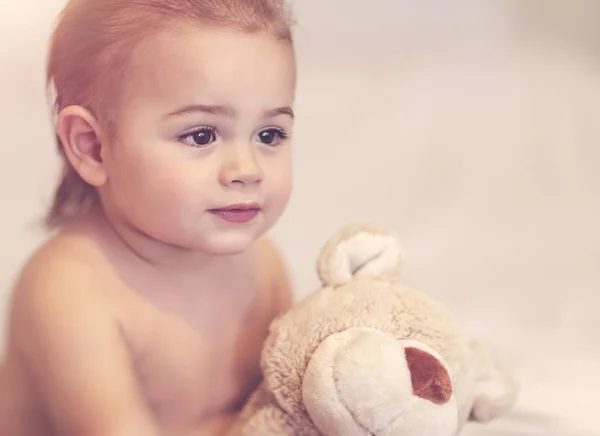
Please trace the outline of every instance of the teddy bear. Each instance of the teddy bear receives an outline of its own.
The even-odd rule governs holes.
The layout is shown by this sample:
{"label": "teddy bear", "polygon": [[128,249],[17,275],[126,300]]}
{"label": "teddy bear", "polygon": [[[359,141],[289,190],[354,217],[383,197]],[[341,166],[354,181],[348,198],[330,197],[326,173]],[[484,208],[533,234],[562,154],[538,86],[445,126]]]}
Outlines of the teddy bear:
{"label": "teddy bear", "polygon": [[317,261],[317,272],[322,286],[293,305],[289,311],[272,322],[262,351],[261,362],[263,379],[242,409],[228,436],[456,436],[468,421],[486,422],[509,412],[517,398],[517,384],[512,374],[482,341],[468,339],[449,310],[435,299],[402,283],[403,257],[398,239],[392,231],[366,222],[349,224],[336,231],[322,248]]}

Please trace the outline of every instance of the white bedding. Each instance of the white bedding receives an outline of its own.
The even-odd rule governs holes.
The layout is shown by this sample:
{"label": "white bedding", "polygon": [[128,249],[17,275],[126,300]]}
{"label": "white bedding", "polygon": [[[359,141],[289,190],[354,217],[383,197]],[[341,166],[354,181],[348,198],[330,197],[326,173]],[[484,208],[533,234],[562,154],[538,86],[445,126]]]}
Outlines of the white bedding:
{"label": "white bedding", "polygon": [[[472,335],[482,335],[502,351],[513,365],[521,383],[521,398],[512,414],[487,426],[469,425],[465,436],[600,436],[600,122],[600,35],[590,16],[598,17],[598,3],[584,2],[483,2],[460,2],[462,9],[453,2],[425,2],[428,6],[399,1],[399,7],[411,17],[402,26],[384,27],[381,15],[390,2],[376,1],[363,18],[377,35],[394,39],[382,48],[358,30],[337,29],[339,42],[352,37],[355,53],[342,58],[332,50],[324,49],[318,54],[301,53],[308,63],[300,67],[299,120],[296,128],[297,186],[290,209],[277,231],[278,241],[286,250],[300,296],[315,287],[314,260],[320,244],[339,224],[352,219],[370,219],[395,227],[407,251],[406,280],[448,303]],[[325,1],[323,14],[331,13],[333,2]],[[312,48],[319,47],[315,38],[305,43]],[[312,35],[316,28],[307,28],[301,35]]]}
{"label": "white bedding", "polygon": [[[297,2],[299,71],[298,117],[295,135],[296,189],[289,209],[274,235],[286,253],[299,298],[315,287],[314,261],[318,247],[336,227],[352,219],[371,219],[396,228],[407,252],[406,280],[449,304],[470,333],[485,336],[505,354],[516,370],[522,385],[520,401],[512,414],[487,426],[470,425],[465,436],[600,436],[600,181],[600,96],[598,12],[597,2],[442,1],[423,2],[371,0],[365,8],[365,1],[304,0]],[[41,86],[45,36],[60,0],[0,4],[1,35],[0,86],[0,140],[0,197],[9,204],[0,231],[0,284],[7,290],[16,269],[41,238],[32,225],[43,209],[56,168]],[[19,35],[27,35],[19,48],[11,42]],[[31,3],[40,8],[38,13],[24,12]],[[340,18],[340,7],[349,15]]]}

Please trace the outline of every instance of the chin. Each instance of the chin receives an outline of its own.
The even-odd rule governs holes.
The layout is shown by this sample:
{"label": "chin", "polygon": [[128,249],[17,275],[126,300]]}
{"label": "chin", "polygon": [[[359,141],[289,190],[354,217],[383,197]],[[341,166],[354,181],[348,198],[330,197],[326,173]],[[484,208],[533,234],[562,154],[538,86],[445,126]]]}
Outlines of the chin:
{"label": "chin", "polygon": [[200,250],[212,255],[234,255],[242,253],[245,251],[261,236],[262,232],[253,231],[249,229],[225,232],[218,232],[205,239],[201,245]]}

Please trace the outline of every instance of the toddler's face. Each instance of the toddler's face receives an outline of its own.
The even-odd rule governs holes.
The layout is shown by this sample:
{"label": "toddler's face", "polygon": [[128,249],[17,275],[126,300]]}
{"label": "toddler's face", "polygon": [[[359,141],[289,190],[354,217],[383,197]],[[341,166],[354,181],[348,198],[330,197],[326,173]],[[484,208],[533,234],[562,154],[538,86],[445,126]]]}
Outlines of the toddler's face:
{"label": "toddler's face", "polygon": [[102,188],[103,199],[133,227],[160,241],[210,253],[228,254],[241,251],[271,226],[283,212],[291,192],[292,176],[290,135],[292,130],[295,81],[295,63],[292,49],[268,34],[185,27],[149,39],[140,45],[133,56],[131,74],[133,88],[121,109],[117,127],[117,139],[103,156],[109,182]]}

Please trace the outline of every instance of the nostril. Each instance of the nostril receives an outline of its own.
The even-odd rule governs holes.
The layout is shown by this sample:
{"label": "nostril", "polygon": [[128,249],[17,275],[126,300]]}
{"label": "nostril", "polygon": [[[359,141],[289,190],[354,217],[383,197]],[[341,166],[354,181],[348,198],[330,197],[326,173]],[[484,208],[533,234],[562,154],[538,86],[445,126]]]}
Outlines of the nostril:
{"label": "nostril", "polygon": [[406,358],[411,376],[412,385],[414,394],[419,397],[430,401],[436,404],[443,404],[449,401],[452,395],[452,385],[450,377],[447,370],[438,359],[429,353],[420,349],[413,347],[406,347],[405,352]]}

